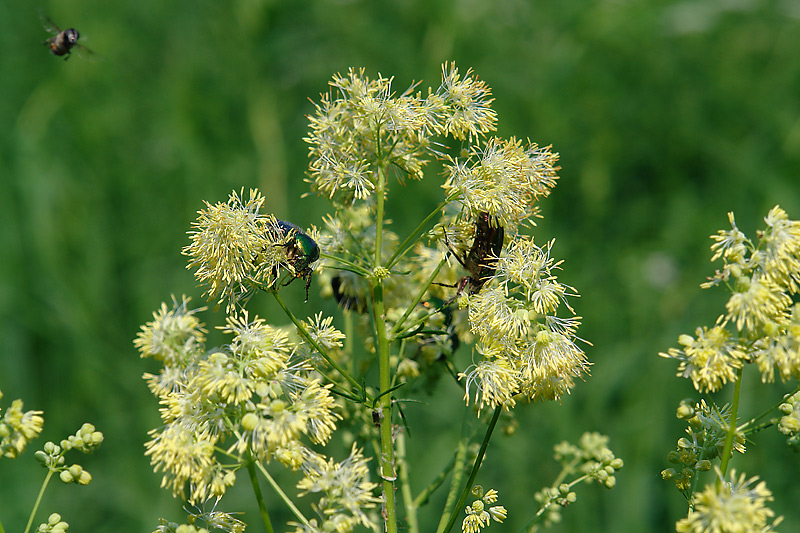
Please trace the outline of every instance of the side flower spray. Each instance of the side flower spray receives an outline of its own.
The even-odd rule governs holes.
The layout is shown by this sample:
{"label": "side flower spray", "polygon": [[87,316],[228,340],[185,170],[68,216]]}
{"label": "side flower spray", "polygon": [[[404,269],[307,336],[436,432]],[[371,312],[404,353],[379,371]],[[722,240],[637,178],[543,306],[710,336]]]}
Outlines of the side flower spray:
{"label": "side flower spray", "polygon": [[[668,455],[673,466],[662,471],[662,477],[673,482],[688,502],[689,514],[676,524],[679,532],[772,531],[782,520],[766,505],[774,499],[765,482],[736,473],[729,465],[736,455],[746,453],[746,444],[759,431],[773,426],[787,436],[789,445],[796,446],[798,442],[797,380],[800,376],[800,304],[795,303],[800,286],[800,222],[790,219],[785,211],[776,205],[765,217],[765,226],[752,241],[737,226],[732,212],[728,214],[731,230],[721,230],[712,237],[712,261],[721,260],[723,264],[701,288],[723,287],[731,293],[724,310],[712,327],[698,327],[693,335],[685,334],[678,338],[679,348],[671,348],[660,356],[678,361],[678,376],[690,379],[695,389],[702,394],[713,393],[733,385],[732,402],[719,406],[706,397],[698,401],[682,401],[677,411],[678,418],[687,421],[687,436],[678,440],[677,449]],[[766,388],[777,381],[794,384],[782,400],[761,414],[748,419],[740,415],[742,381],[750,376],[745,369],[752,369]],[[700,479],[704,471],[710,482],[701,490]]]}

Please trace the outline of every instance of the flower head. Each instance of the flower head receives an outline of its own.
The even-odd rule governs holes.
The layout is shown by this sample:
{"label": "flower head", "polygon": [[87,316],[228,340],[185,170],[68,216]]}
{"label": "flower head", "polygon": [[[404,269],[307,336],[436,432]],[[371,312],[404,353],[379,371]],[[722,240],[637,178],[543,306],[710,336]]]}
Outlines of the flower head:
{"label": "flower head", "polygon": [[190,233],[192,243],[183,249],[183,253],[190,257],[188,268],[195,268],[195,276],[200,282],[209,285],[206,295],[210,299],[227,300],[229,310],[242,293],[247,293],[250,289],[246,282],[258,268],[260,255],[271,250],[271,244],[268,240],[263,218],[259,212],[265,199],[257,190],[253,189],[247,202],[235,191],[231,193],[227,202],[213,205],[206,202],[206,209],[199,211],[198,219],[193,224],[195,229]]}
{"label": "flower head", "polygon": [[436,131],[444,135],[451,135],[458,140],[471,139],[495,130],[496,114],[491,107],[491,89],[482,81],[473,76],[470,68],[462,79],[454,63],[442,65],[442,82],[434,98],[429,98],[435,105],[430,106],[432,116],[430,122]]}
{"label": "flower head", "polygon": [[[467,379],[467,398],[472,385],[476,386],[476,402],[480,392],[480,405],[513,407],[515,395],[538,401],[559,399],[571,390],[578,378],[588,372],[589,364],[582,349],[578,346],[576,332],[581,320],[567,302],[568,297],[577,295],[573,288],[559,282],[555,274],[562,262],[551,259],[552,241],[543,249],[535,245],[531,239],[518,236],[509,244],[507,252],[499,258],[493,281],[476,293],[464,298],[468,307],[471,330],[477,337],[478,352],[483,355],[483,361],[475,364],[470,371],[460,376]],[[562,304],[573,316],[564,318],[555,315]]]}
{"label": "flower head", "polygon": [[205,308],[188,309],[190,298],[183,296],[180,304],[173,296],[173,307],[169,309],[166,303],[162,303],[160,309],[153,313],[154,320],[144,325],[134,341],[134,345],[141,351],[141,357],[151,357],[172,367],[181,367],[196,354],[197,349],[205,342],[205,331],[196,314]]}
{"label": "flower head", "polygon": [[732,381],[735,377],[737,369],[742,367],[745,353],[726,328],[720,318],[715,326],[710,329],[705,327],[697,328],[694,337],[685,334],[680,336],[679,341],[683,349],[670,348],[667,353],[661,353],[660,356],[679,360],[678,376],[691,378],[696,389],[702,392],[714,392],[727,382]]}
{"label": "flower head", "polygon": [[0,421],[0,456],[14,458],[23,452],[28,443],[37,437],[42,431],[44,420],[42,416],[43,412],[38,410],[23,411],[23,402],[19,398],[12,402],[10,407],[6,409],[5,413]]}
{"label": "flower head", "polygon": [[354,445],[348,458],[340,463],[335,463],[332,459],[327,461],[321,460],[308,463],[305,470],[305,477],[297,484],[301,496],[310,493],[320,493],[324,496],[320,501],[320,512],[323,522],[320,527],[321,531],[340,531],[344,533],[351,531],[357,525],[375,527],[372,520],[365,511],[374,508],[380,500],[371,493],[378,485],[368,480],[369,471],[367,461]]}
{"label": "flower head", "polygon": [[475,486],[472,491],[473,495],[480,497],[466,508],[466,516],[462,523],[462,533],[477,533],[487,526],[493,520],[499,523],[503,522],[507,516],[507,511],[504,506],[494,506],[498,499],[498,494],[496,490],[491,489],[484,494],[482,486]]}
{"label": "flower head", "polygon": [[731,470],[729,475],[724,477],[717,467],[716,472],[720,482],[707,485],[703,491],[694,496],[694,509],[689,516],[678,521],[676,525],[677,531],[681,533],[763,533],[774,531],[774,527],[780,523],[781,518],[774,519],[775,514],[766,504],[774,499],[763,481],[759,482],[757,476],[747,479],[744,473],[737,476],[735,470]]}
{"label": "flower head", "polygon": [[514,138],[507,140],[492,138],[483,145],[475,145],[466,160],[456,160],[448,167],[449,177],[443,186],[448,195],[455,195],[473,216],[483,211],[498,219],[503,227],[515,227],[535,213],[534,204],[539,198],[548,196],[558,177],[556,173],[559,169],[556,165],[558,154],[550,151],[549,147],[542,148],[534,143],[525,144]]}

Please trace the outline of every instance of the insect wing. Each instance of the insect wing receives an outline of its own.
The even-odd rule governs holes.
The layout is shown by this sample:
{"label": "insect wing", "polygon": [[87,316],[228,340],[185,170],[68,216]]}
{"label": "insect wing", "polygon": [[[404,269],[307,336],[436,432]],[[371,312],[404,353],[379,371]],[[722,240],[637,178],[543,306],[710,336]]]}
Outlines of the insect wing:
{"label": "insect wing", "polygon": [[476,231],[473,245],[464,261],[464,266],[471,273],[468,282],[470,294],[475,294],[480,290],[488,278],[494,274],[497,259],[501,252],[504,240],[504,228],[500,225],[498,220],[491,220],[487,212],[481,212],[476,223]]}
{"label": "insect wing", "polygon": [[495,220],[492,226],[488,213],[481,212],[476,223],[476,232],[472,247],[465,258],[465,268],[472,273],[475,274],[489,266],[494,264],[502,249],[504,238],[504,228]]}
{"label": "insect wing", "polygon": [[46,15],[40,9],[39,13],[39,17],[45,29],[49,32],[55,35],[61,33],[61,29],[54,23],[50,17]]}

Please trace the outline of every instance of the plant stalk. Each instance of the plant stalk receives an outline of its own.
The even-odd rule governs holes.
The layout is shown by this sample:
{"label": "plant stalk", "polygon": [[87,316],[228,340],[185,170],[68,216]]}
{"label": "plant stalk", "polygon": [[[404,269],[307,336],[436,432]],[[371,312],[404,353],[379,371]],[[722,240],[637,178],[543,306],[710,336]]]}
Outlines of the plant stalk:
{"label": "plant stalk", "polygon": [[741,385],[743,373],[743,369],[741,366],[737,371],[737,375],[735,385],[731,411],[730,415],[730,419],[728,423],[728,432],[726,437],[725,446],[722,454],[720,470],[724,477],[730,460],[737,427],[738,411],[741,389]]}
{"label": "plant stalk", "polygon": [[247,462],[247,469],[251,483],[258,505],[261,518],[267,533],[274,533],[270,518],[267,510],[264,501],[257,477],[253,459],[249,458]]}
{"label": "plant stalk", "polygon": [[473,486],[478,473],[489,442],[494,429],[498,421],[503,408],[501,405],[498,405],[489,424],[485,435],[468,480],[463,489],[455,507],[451,512],[450,518],[445,528],[437,533],[448,533],[454,525],[460,512],[464,505],[467,497]]}

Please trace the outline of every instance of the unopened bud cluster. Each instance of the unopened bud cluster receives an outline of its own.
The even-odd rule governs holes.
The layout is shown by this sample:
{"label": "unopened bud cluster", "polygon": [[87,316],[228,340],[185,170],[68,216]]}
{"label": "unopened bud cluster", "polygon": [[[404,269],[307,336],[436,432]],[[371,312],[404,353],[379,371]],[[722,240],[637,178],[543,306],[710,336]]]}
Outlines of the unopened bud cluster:
{"label": "unopened bud cluster", "polygon": [[71,450],[75,450],[85,453],[92,453],[102,442],[104,438],[102,432],[96,430],[92,424],[84,423],[75,435],[71,435],[61,441],[59,445],[49,441],[44,445],[42,450],[37,451],[34,455],[43,467],[47,468],[53,472],[57,472],[62,482],[67,483],[76,483],[82,485],[88,485],[92,479],[92,475],[77,463],[66,467],[65,453]]}
{"label": "unopened bud cluster", "polygon": [[[697,472],[708,471],[712,466],[711,461],[719,457],[723,450],[728,429],[728,423],[730,410],[726,406],[721,409],[708,405],[704,400],[696,404],[684,399],[677,410],[677,418],[685,420],[688,425],[686,432],[688,436],[679,439],[675,450],[668,453],[668,461],[676,466],[663,470],[661,474],[663,479],[673,481],[678,489],[686,495],[691,489]],[[734,450],[743,454],[745,438],[740,431],[734,437]]]}

